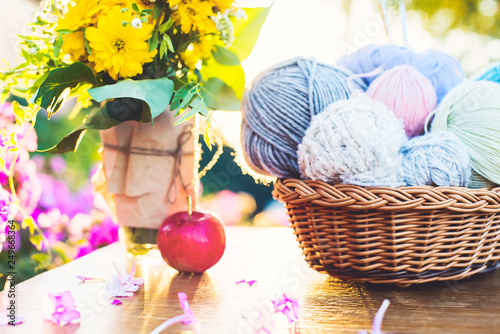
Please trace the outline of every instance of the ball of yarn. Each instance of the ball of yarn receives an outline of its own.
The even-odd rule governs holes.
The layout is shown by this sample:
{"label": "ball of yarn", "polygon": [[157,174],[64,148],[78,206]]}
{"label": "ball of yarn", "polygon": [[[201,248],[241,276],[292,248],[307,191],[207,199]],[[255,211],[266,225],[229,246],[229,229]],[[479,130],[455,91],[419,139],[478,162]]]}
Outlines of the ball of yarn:
{"label": "ball of yarn", "polygon": [[480,72],[473,77],[473,80],[480,81],[482,80],[496,82],[496,83],[500,83],[500,63],[498,62],[491,65],[486,69]]}
{"label": "ball of yarn", "polygon": [[[458,60],[444,53],[434,49],[430,49],[421,53],[415,53],[403,47],[397,47],[393,45],[387,45],[377,46],[369,45],[357,51],[353,54],[342,57],[336,64],[344,67],[356,74],[367,73],[371,72],[380,67],[387,70],[397,66],[406,64],[414,67],[427,78],[428,78],[433,85],[436,92],[438,103],[454,87],[462,82],[465,76],[464,70]],[[369,84],[376,78],[376,75],[366,78],[366,83]]]}
{"label": "ball of yarn", "polygon": [[437,107],[437,100],[436,93],[431,82],[417,70],[409,65],[401,65],[385,72],[372,82],[367,91],[367,96],[375,100],[382,102],[391,110],[395,113],[396,117],[403,120],[406,133],[408,137],[413,137],[422,133],[424,128],[425,121],[429,113]]}
{"label": "ball of yarn", "polygon": [[[246,162],[255,172],[265,175],[283,178],[300,177],[297,161],[297,148],[310,124],[311,118],[322,111],[330,104],[336,101],[346,99],[351,95],[347,85],[347,78],[352,74],[345,71],[312,59],[297,58],[279,64],[261,73],[245,90],[242,103],[243,118],[241,131],[242,151]],[[365,89],[364,84],[358,80],[351,83],[356,88],[361,90]]]}
{"label": "ball of yarn", "polygon": [[467,187],[471,173],[471,168],[470,159],[465,146],[457,136],[450,132],[446,131],[439,131],[434,133],[429,133],[412,139],[400,149],[400,153],[403,157],[402,162],[403,178],[406,185],[411,186],[423,185]]}
{"label": "ball of yarn", "polygon": [[[338,60],[336,64],[349,70],[355,74],[365,74],[373,71],[378,68],[383,66],[385,69],[404,64],[410,64],[414,53],[405,47],[401,47],[391,44],[385,45],[368,45],[350,54],[344,56]],[[361,78],[368,86],[376,77],[376,75]]]}
{"label": "ball of yarn", "polygon": [[487,81],[468,81],[461,84],[448,93],[434,113],[434,117],[431,128],[431,132],[446,130],[452,132],[460,138],[466,147],[471,160],[473,170],[495,184],[500,184],[500,84]]}
{"label": "ball of yarn", "polygon": [[493,188],[499,186],[483,177],[473,170],[472,169],[471,176],[469,182],[468,187],[473,189],[488,188]]}
{"label": "ball of yarn", "polygon": [[311,125],[307,130],[303,140],[298,149],[298,159],[301,174],[303,178],[318,180],[325,182],[339,182],[363,186],[389,186],[396,187],[403,184],[400,166],[401,159],[398,150],[407,140],[403,127],[403,123],[382,103],[368,98],[365,94],[357,92],[350,99],[333,103],[323,112],[313,118]]}

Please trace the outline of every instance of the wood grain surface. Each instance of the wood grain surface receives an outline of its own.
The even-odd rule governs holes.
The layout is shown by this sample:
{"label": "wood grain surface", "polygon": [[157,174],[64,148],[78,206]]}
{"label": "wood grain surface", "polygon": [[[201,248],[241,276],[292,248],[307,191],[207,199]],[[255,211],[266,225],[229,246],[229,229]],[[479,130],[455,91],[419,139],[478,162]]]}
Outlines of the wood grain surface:
{"label": "wood grain surface", "polygon": [[[131,264],[121,244],[113,244],[63,266],[37,276],[16,286],[18,311],[26,316],[26,323],[14,327],[0,327],[0,333],[147,333],[168,318],[182,314],[176,294],[181,291],[186,292],[195,316],[202,322],[203,333],[226,334],[254,333],[252,326],[258,317],[258,309],[283,292],[292,293],[299,301],[302,309],[299,322],[289,328],[285,317],[280,314],[274,316],[277,327],[273,333],[357,333],[360,329],[370,330],[373,317],[385,297],[391,301],[383,323],[384,333],[500,333],[500,271],[459,281],[416,285],[405,288],[388,285],[371,285],[343,281],[318,273],[306,266],[290,228],[261,228],[227,227],[227,246],[225,254],[219,263],[202,275],[182,275],[165,265],[159,257],[138,262],[137,277],[145,277],[145,283],[133,297],[121,298],[123,305],[115,306],[109,305],[113,298],[108,298],[104,292],[105,283],[78,283],[77,275],[110,279],[114,276],[113,262],[122,270],[129,270]],[[60,292],[70,289],[82,315],[81,323],[59,327],[42,319],[42,300],[50,293]],[[194,333],[190,326],[178,324],[168,329],[163,333]],[[254,286],[234,284],[239,279],[258,280]]]}

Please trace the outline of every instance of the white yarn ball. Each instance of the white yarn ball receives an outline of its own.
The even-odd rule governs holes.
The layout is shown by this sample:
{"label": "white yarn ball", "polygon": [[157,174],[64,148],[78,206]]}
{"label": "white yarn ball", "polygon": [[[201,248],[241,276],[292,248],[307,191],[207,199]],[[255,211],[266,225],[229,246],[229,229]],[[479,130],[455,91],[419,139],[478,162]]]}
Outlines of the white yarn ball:
{"label": "white yarn ball", "polygon": [[302,178],[332,183],[338,182],[363,186],[382,186],[397,187],[403,185],[400,164],[402,159],[398,153],[400,148],[407,140],[402,120],[396,118],[393,112],[388,109],[383,103],[370,99],[363,93],[358,92],[352,95],[349,100],[338,101],[328,106],[324,112],[314,116],[302,142],[298,149],[298,161]]}

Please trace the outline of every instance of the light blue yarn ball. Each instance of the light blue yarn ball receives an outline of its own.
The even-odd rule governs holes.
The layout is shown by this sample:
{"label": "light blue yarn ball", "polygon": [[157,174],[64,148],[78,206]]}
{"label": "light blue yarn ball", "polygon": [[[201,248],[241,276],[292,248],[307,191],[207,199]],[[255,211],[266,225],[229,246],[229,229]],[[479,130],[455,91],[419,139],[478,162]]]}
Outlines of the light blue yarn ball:
{"label": "light blue yarn ball", "polygon": [[453,133],[446,131],[441,131],[433,133],[428,133],[422,136],[416,137],[411,140],[399,150],[402,157],[402,167],[404,183],[408,186],[426,185],[441,186],[454,186],[467,187],[471,173],[471,162],[464,143]]}
{"label": "light blue yarn ball", "polygon": [[[282,178],[300,177],[298,163],[297,149],[303,138],[313,116],[323,111],[328,105],[339,100],[348,99],[350,95],[347,80],[351,73],[326,64],[321,63],[313,59],[295,58],[276,65],[260,74],[246,89],[243,96],[242,105],[243,117],[241,131],[242,153],[249,167],[260,174]],[[365,85],[359,80],[354,80],[351,85],[358,90],[366,90]]]}
{"label": "light blue yarn ball", "polygon": [[[386,71],[400,65],[411,65],[426,77],[432,83],[437,95],[438,104],[450,90],[462,82],[465,76],[464,70],[458,60],[449,55],[434,49],[430,49],[424,52],[416,53],[406,48],[389,44],[380,46],[370,45],[366,46],[351,54],[344,56],[337,61],[337,65],[343,67],[356,74],[363,74],[371,72],[380,67]],[[379,75],[374,75],[363,79],[368,86]]]}
{"label": "light blue yarn ball", "polygon": [[498,62],[491,65],[486,69],[482,71],[475,75],[472,79],[476,81],[490,81],[498,83],[500,83],[500,62]]}

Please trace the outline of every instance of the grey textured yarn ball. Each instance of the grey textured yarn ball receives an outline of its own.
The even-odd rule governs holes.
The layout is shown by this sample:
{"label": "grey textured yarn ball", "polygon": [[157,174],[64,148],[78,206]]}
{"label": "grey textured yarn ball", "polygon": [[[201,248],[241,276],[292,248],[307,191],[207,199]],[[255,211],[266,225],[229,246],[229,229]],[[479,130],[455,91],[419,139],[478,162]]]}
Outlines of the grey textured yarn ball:
{"label": "grey textured yarn ball", "polygon": [[[351,95],[347,83],[350,73],[332,66],[318,62],[314,59],[296,58],[276,65],[260,74],[245,90],[242,103],[243,118],[241,132],[242,152],[246,162],[252,170],[260,174],[282,178],[299,177],[299,170],[297,162],[297,149],[313,116],[320,113],[330,104],[336,101],[346,99]],[[361,80],[354,80],[351,85],[361,90],[366,89]]]}
{"label": "grey textured yarn ball", "polygon": [[446,131],[440,131],[435,133],[430,133],[414,138],[401,148],[400,153],[403,157],[402,162],[403,175],[405,184],[409,186],[423,185],[444,186],[454,186],[467,187],[468,185],[471,173],[471,161],[465,145],[457,136],[450,132]]}
{"label": "grey textured yarn ball", "polygon": [[402,120],[396,118],[393,112],[388,109],[383,103],[370,99],[363,93],[354,93],[350,99],[336,102],[327,107],[325,111],[315,116],[298,149],[298,160],[301,174],[303,178],[333,183],[338,182],[363,186],[384,186],[397,187],[403,185],[400,167],[401,158],[398,152],[401,146],[407,142]]}

